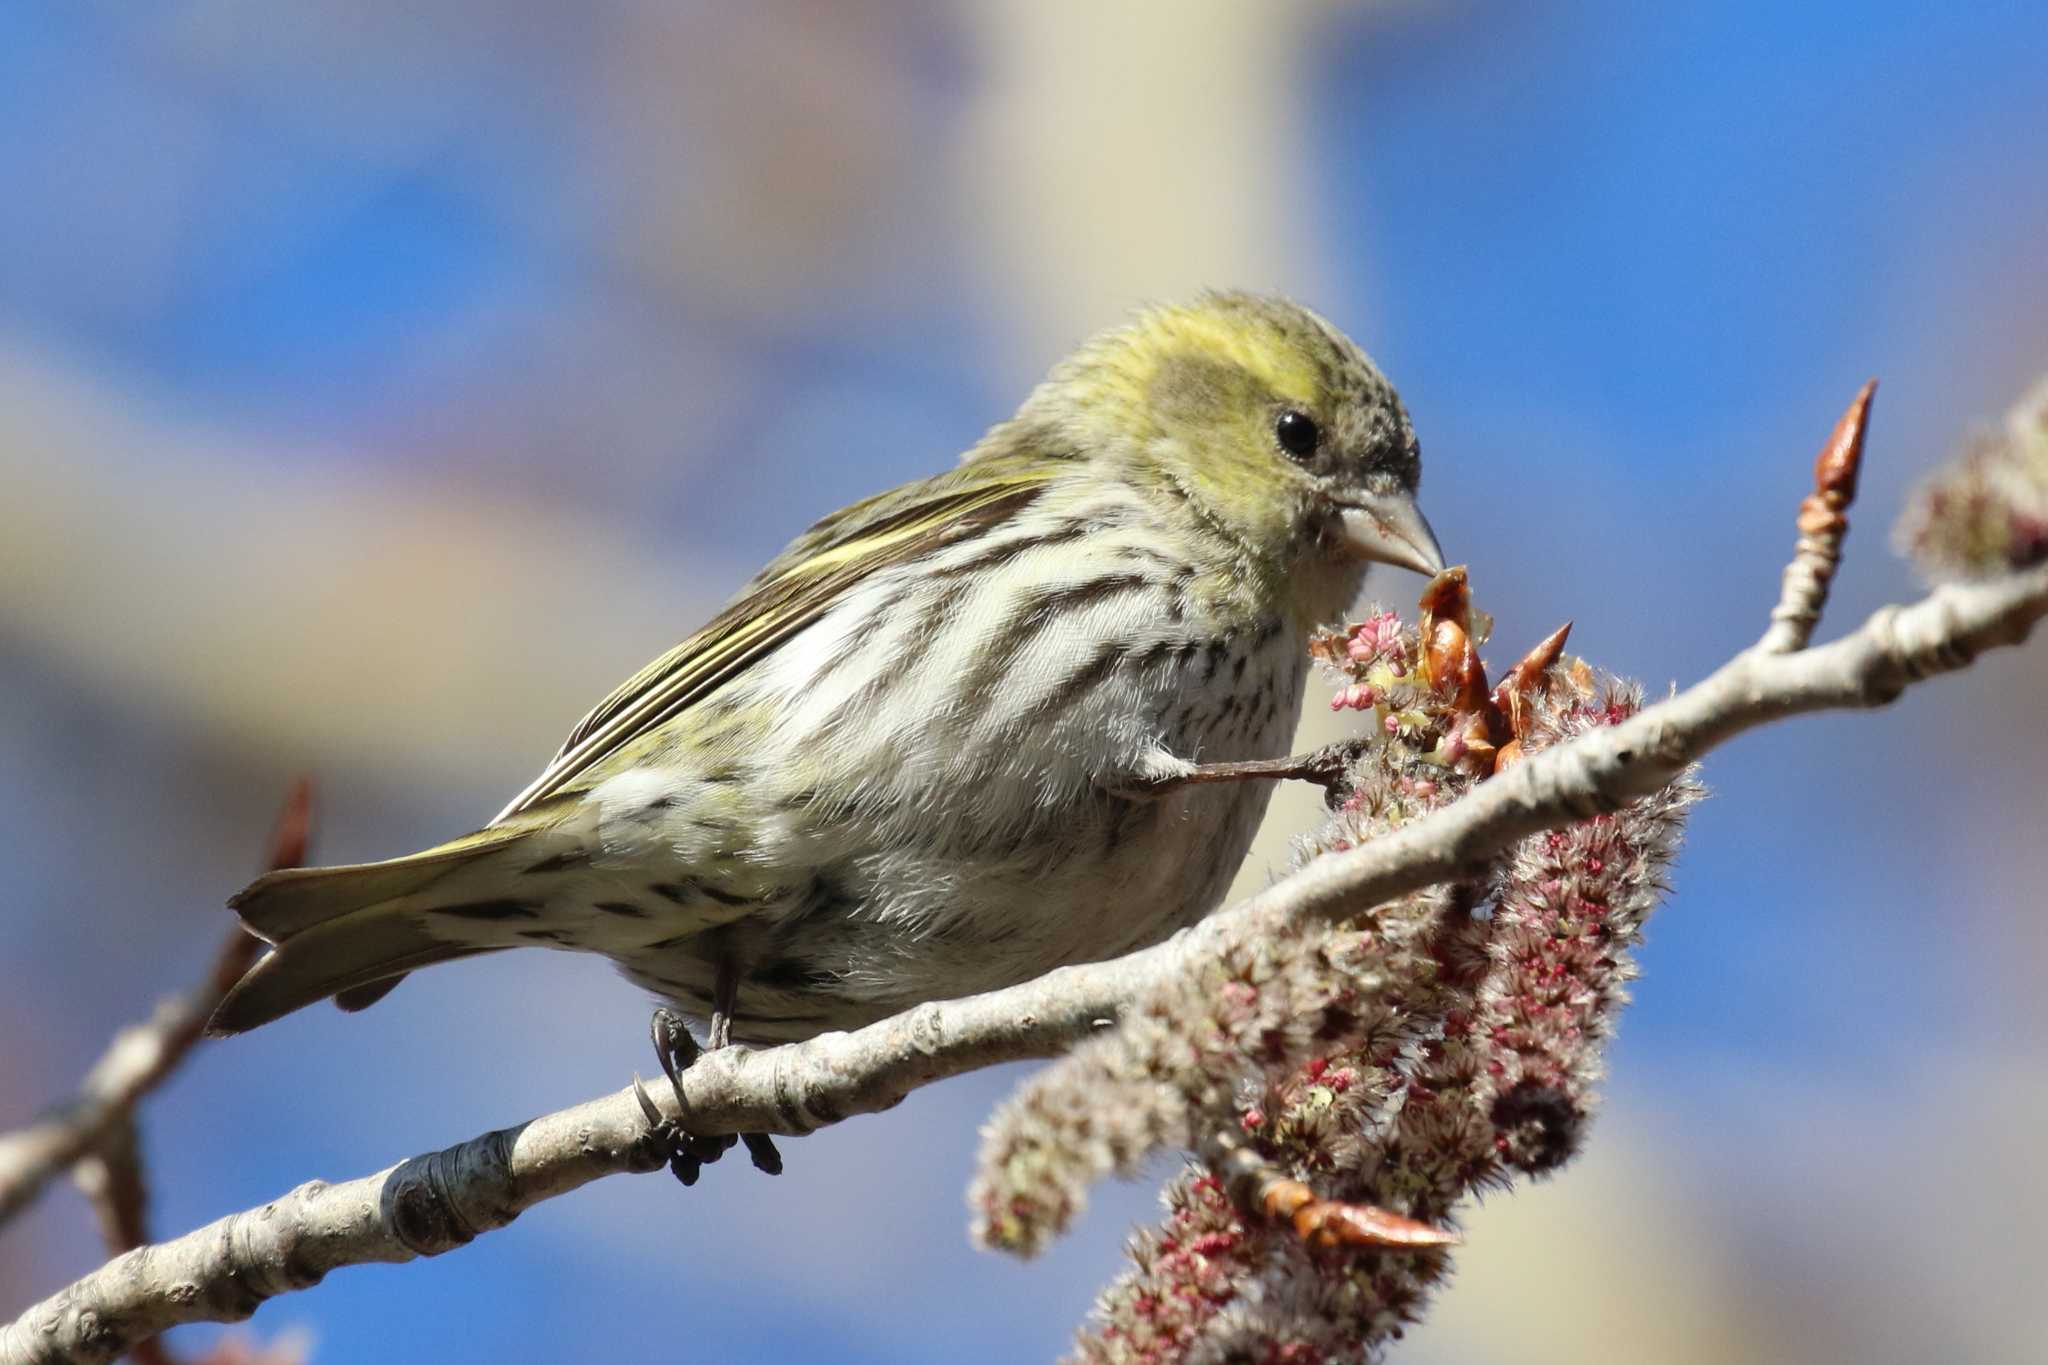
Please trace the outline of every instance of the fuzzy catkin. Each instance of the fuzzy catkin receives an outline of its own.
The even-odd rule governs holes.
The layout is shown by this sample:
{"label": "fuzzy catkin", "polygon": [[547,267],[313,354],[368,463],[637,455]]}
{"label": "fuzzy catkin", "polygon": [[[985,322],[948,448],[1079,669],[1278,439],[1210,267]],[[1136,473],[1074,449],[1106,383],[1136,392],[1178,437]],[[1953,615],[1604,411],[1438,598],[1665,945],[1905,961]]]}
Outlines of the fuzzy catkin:
{"label": "fuzzy catkin", "polygon": [[[1501,863],[1481,917],[1468,918],[1455,937],[1454,953],[1478,968],[1475,976],[1455,971],[1442,1031],[1413,1066],[1384,1137],[1325,1183],[1329,1196],[1376,1204],[1431,1221],[1450,1222],[1469,1192],[1549,1173],[1576,1154],[1596,1099],[1602,1052],[1636,971],[1631,953],[1644,921],[1664,894],[1686,807],[1699,796],[1698,784],[1688,776],[1620,811],[1525,839]],[[1257,1277],[1208,1319],[1205,1331],[1185,1359],[1285,1360],[1305,1365],[1367,1360],[1419,1315],[1449,1262],[1442,1253],[1370,1256],[1343,1262],[1317,1259],[1285,1237],[1267,1235],[1277,1246]],[[1541,703],[1530,747],[1539,749],[1595,725],[1616,723],[1639,709],[1639,693],[1609,684],[1586,695]],[[1342,1058],[1343,1065],[1372,1070],[1372,1058]]]}
{"label": "fuzzy catkin", "polygon": [[1106,1288],[1097,1304],[1100,1329],[1080,1337],[1076,1359],[1091,1365],[1153,1365],[1184,1360],[1204,1337],[1212,1315],[1238,1298],[1238,1286],[1255,1279],[1271,1249],[1267,1239],[1249,1234],[1215,1176],[1191,1171],[1173,1180],[1162,1194],[1167,1210],[1158,1228],[1136,1230],[1126,1248],[1134,1268]]}
{"label": "fuzzy catkin", "polygon": [[[1476,886],[1437,888],[1326,931],[1320,963],[1376,981],[1400,1007],[1358,1013],[1358,1029],[1305,1061],[1248,1076],[1235,1119],[1260,1155],[1327,1198],[1370,1204],[1445,1224],[1472,1190],[1550,1172],[1576,1152],[1593,1105],[1601,1053],[1634,972],[1630,951],[1666,887],[1686,808],[1700,793],[1690,775],[1620,811],[1521,841]],[[1210,1174],[1196,1165],[1168,1183],[1166,1223],[1131,1240],[1131,1269],[1105,1291],[1073,1357],[1090,1365],[1175,1365],[1230,1361],[1318,1365],[1371,1360],[1419,1314],[1449,1261],[1442,1251],[1329,1256],[1311,1252],[1291,1232],[1233,1209]],[[1299,848],[1302,860],[1369,839],[1459,796],[1472,780],[1443,761],[1458,719],[1432,709],[1384,659],[1414,656],[1412,635],[1390,641],[1383,618],[1353,629],[1372,659],[1339,650],[1341,704],[1371,706],[1387,741],[1359,757],[1344,806]],[[1640,695],[1576,666],[1553,669],[1523,746],[1531,752],[1638,710]]]}
{"label": "fuzzy catkin", "polygon": [[2043,380],[2009,412],[2002,427],[1977,436],[1962,454],[1936,470],[1911,496],[1893,535],[1897,545],[1931,581],[1981,577],[2025,568],[2048,559],[2048,380]]}
{"label": "fuzzy catkin", "polygon": [[991,1116],[969,1196],[978,1244],[1031,1255],[1066,1228],[1085,1205],[1087,1186],[1108,1173],[1130,1174],[1154,1150],[1191,1145],[1198,1124],[1238,1123],[1251,1131],[1263,1121],[1256,1103],[1247,1109],[1239,1102],[1245,1077],[1290,1073],[1319,1052],[1349,1039],[1380,1036],[1408,1009],[1408,984],[1426,973],[1413,921],[1427,895],[1385,906],[1335,934],[1316,926],[1293,927],[1257,942],[1229,945],[1218,958],[1136,1004],[1117,1031],[1086,1043],[1039,1074]]}

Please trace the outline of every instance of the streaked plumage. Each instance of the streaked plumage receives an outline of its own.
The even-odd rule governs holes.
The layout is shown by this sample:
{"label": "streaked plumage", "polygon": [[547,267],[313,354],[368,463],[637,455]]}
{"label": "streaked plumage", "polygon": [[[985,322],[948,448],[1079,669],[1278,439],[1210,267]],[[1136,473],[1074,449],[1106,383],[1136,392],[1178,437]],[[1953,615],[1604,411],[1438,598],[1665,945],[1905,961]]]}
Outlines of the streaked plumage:
{"label": "streaked plumage", "polygon": [[[359,1007],[409,969],[476,952],[532,944],[598,951],[685,1012],[707,1016],[719,962],[737,970],[734,1037],[771,1042],[864,1023],[920,1001],[988,989],[1155,941],[1211,909],[1243,857],[1270,793],[1265,783],[1184,787],[1147,797],[1136,789],[1194,764],[1283,753],[1301,704],[1307,633],[1357,596],[1367,556],[1425,567],[1435,548],[1410,501],[1419,473],[1414,437],[1393,390],[1354,346],[1307,310],[1254,295],[1213,295],[1187,307],[1155,311],[1086,345],[948,473],[883,494],[825,519],[798,539],[705,628],[631,679],[579,724],[556,759],[486,830],[393,863],[273,874],[235,900],[247,924],[279,946],[223,1004],[217,1027],[244,1029],[331,994]],[[1310,420],[1313,449],[1294,453],[1302,431],[1276,422]]]}

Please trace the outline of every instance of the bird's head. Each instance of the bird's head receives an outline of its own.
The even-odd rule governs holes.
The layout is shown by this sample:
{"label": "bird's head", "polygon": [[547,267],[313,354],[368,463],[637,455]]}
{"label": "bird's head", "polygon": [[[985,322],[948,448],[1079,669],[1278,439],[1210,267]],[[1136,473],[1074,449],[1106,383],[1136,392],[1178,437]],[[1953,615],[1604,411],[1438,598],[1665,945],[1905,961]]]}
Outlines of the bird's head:
{"label": "bird's head", "polygon": [[1116,472],[1230,547],[1247,567],[1266,568],[1288,578],[1348,580],[1354,590],[1364,562],[1377,561],[1432,575],[1444,566],[1441,551],[1415,500],[1420,474],[1418,442],[1395,390],[1364,352],[1316,313],[1280,298],[1242,293],[1212,293],[1188,305],[1148,310],[1127,326],[1101,334],[1059,366],[1019,413],[1018,425],[1056,428],[1067,451],[1116,464]]}

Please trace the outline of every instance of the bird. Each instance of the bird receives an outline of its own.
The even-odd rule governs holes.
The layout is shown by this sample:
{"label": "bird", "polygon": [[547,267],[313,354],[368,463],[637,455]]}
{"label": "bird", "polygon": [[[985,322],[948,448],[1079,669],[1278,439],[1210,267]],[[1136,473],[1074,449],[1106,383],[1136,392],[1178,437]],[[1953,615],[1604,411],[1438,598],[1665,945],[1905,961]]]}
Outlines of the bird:
{"label": "bird", "polygon": [[1363,350],[1313,310],[1274,295],[1216,291],[1142,311],[1081,345],[949,470],[851,505],[805,530],[702,628],[627,680],[578,723],[537,778],[479,831],[389,862],[271,872],[229,902],[269,950],[226,995],[210,1021],[215,1033],[240,1033],[323,999],[361,1010],[421,967],[533,945],[603,954],[664,1006],[708,1025],[711,1044],[775,1044],[868,1024],[920,1003],[1013,985],[1068,963],[1106,959],[1162,940],[1215,908],[1245,856],[1274,784],[1201,780],[1213,766],[1283,754],[1300,714],[1312,630],[1342,617],[1374,562],[1435,574],[1444,558],[1418,503],[1420,447],[1400,396]]}

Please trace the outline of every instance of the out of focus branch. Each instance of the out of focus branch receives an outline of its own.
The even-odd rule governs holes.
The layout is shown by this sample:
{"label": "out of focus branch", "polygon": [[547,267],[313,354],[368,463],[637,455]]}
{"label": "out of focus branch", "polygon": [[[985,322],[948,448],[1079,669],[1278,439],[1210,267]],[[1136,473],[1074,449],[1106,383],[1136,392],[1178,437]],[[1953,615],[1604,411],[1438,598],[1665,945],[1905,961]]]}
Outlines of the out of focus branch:
{"label": "out of focus branch", "polygon": [[[89,1071],[77,1095],[50,1108],[24,1128],[0,1135],[0,1224],[26,1208],[48,1182],[94,1151],[127,1120],[137,1102],[172,1073],[202,1036],[206,1022],[224,994],[253,963],[262,943],[237,926],[226,936],[204,980],[191,991],[161,1001],[148,1021],[123,1029]],[[310,816],[310,785],[302,779],[290,792],[270,841],[265,866],[271,869],[298,866],[304,859]]]}
{"label": "out of focus branch", "polygon": [[[57,1172],[69,1166],[75,1183],[92,1204],[110,1258],[146,1245],[148,1192],[134,1107],[173,1071],[203,1035],[204,1025],[224,994],[253,962],[261,943],[237,926],[229,931],[202,983],[184,996],[165,999],[147,1023],[123,1030],[89,1073],[80,1095],[49,1111],[20,1133],[0,1135],[0,1221],[27,1205]],[[264,866],[271,871],[302,864],[309,837],[311,788],[303,778],[289,792],[267,845]],[[176,1359],[154,1335],[132,1341],[127,1352],[134,1365],[176,1365]],[[223,1342],[207,1361],[297,1361],[290,1349],[263,1356],[239,1343]]]}
{"label": "out of focus branch", "polygon": [[[102,1139],[72,1167],[73,1181],[93,1205],[110,1258],[147,1243],[147,1187],[140,1156],[140,1138],[131,1112],[120,1115]],[[127,1352],[132,1365],[175,1365],[172,1357],[156,1337],[137,1341]]]}
{"label": "out of focus branch", "polygon": [[[1601,727],[1520,761],[1453,804],[1357,849],[1324,856],[1240,906],[1212,916],[1171,941],[1114,961],[1063,968],[1033,982],[963,1000],[925,1005],[863,1029],[753,1053],[735,1047],[708,1054],[682,1074],[686,1127],[698,1134],[751,1131],[797,1134],[892,1106],[920,1085],[997,1063],[1056,1054],[1194,961],[1298,919],[1342,917],[1426,886],[1456,880],[1521,838],[1611,810],[1661,788],[1708,751],[1742,732],[1798,713],[1885,705],[1917,681],[1965,667],[1987,648],[2020,643],[2048,609],[2048,565],[1973,583],[1944,585],[1911,607],[1884,607],[1848,637],[1819,648],[1788,647],[1775,631],[1694,686],[1618,725]],[[0,1328],[0,1365],[109,1359],[131,1343],[182,1322],[242,1320],[270,1297],[310,1286],[338,1266],[438,1255],[512,1221],[524,1209],[610,1173],[654,1170],[663,1163],[632,1087],[336,1186],[314,1181],[263,1207],[233,1214],[178,1239],[127,1253]],[[1787,590],[1805,633],[1819,610],[1819,593]]]}
{"label": "out of focus branch", "polygon": [[121,1030],[87,1074],[78,1094],[48,1109],[26,1127],[0,1136],[0,1221],[7,1220],[29,1205],[47,1184],[103,1143],[128,1117],[136,1103],[173,1071],[202,1033],[209,1012],[224,991],[219,982],[231,982],[252,963],[261,943],[237,928],[218,953],[206,981],[195,990],[162,1000],[148,1020]]}

